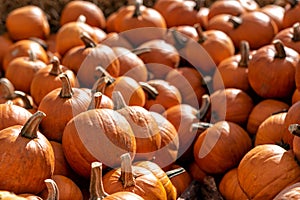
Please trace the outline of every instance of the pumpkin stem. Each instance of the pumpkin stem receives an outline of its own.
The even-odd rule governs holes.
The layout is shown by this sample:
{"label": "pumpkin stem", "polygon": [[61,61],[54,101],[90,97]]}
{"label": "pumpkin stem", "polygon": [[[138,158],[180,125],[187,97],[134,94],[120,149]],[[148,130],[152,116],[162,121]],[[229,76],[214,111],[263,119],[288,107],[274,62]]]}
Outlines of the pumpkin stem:
{"label": "pumpkin stem", "polygon": [[21,91],[15,91],[13,95],[13,99],[20,98],[24,104],[24,105],[21,106],[24,107],[26,109],[32,109],[33,107],[32,103],[29,99],[27,94]]}
{"label": "pumpkin stem", "polygon": [[97,45],[95,42],[90,36],[87,32],[81,32],[80,34],[80,38],[83,42],[85,46],[85,48],[95,48]]}
{"label": "pumpkin stem", "polygon": [[37,134],[39,125],[41,121],[46,115],[45,113],[41,111],[38,111],[32,115],[26,122],[24,126],[22,128],[20,133],[22,137],[27,137],[25,138],[32,139],[37,138]]}
{"label": "pumpkin stem", "polygon": [[195,5],[193,9],[196,11],[199,11],[201,7],[204,7],[205,1],[206,0],[195,0]]}
{"label": "pumpkin stem", "polygon": [[91,90],[93,94],[94,93],[99,92],[104,93],[106,86],[110,84],[109,81],[110,80],[106,77],[102,77],[98,79],[94,84]]}
{"label": "pumpkin stem", "polygon": [[36,53],[31,49],[29,49],[28,52],[29,57],[29,61],[36,61],[37,59]]}
{"label": "pumpkin stem", "polygon": [[299,0],[286,0],[286,2],[290,4],[293,9],[296,5],[297,5]]}
{"label": "pumpkin stem", "polygon": [[196,115],[199,120],[203,120],[203,119],[206,115],[208,111],[211,104],[210,98],[208,94],[204,94],[202,97],[202,101],[201,106],[197,113],[196,114]]}
{"label": "pumpkin stem", "polygon": [[191,132],[195,130],[198,130],[203,131],[213,126],[213,125],[212,123],[200,122],[196,122],[198,123],[193,123],[190,128],[190,130]]}
{"label": "pumpkin stem", "polygon": [[227,20],[233,24],[233,28],[235,29],[239,27],[242,23],[242,19],[240,17],[234,16],[232,16]]}
{"label": "pumpkin stem", "polygon": [[84,23],[86,23],[86,17],[84,15],[80,15],[77,19],[77,22]]}
{"label": "pumpkin stem", "polygon": [[173,169],[166,172],[165,172],[168,177],[168,178],[172,178],[181,174],[187,171],[182,167],[178,167],[180,168]]}
{"label": "pumpkin stem", "polygon": [[90,192],[90,196],[89,200],[101,200],[108,196],[109,196],[104,190],[102,179],[102,163],[98,162],[92,162],[91,167],[91,174],[89,192]]}
{"label": "pumpkin stem", "polygon": [[88,110],[101,108],[101,103],[103,95],[101,92],[95,92],[93,96],[93,98],[88,108]]}
{"label": "pumpkin stem", "polygon": [[294,24],[293,27],[293,36],[292,40],[295,42],[300,41],[300,23],[298,22]]}
{"label": "pumpkin stem", "polygon": [[296,136],[300,137],[300,125],[298,124],[293,124],[289,125],[288,129],[290,133]]}
{"label": "pumpkin stem", "polygon": [[243,67],[247,67],[248,66],[250,51],[250,47],[248,42],[244,40],[242,40],[240,44],[240,50],[241,58],[239,62],[239,66]]}
{"label": "pumpkin stem", "polygon": [[134,175],[133,177],[132,168],[131,157],[129,153],[124,153],[126,154],[121,155],[121,173],[120,180],[122,181],[124,189],[125,188],[136,185],[135,184]]}
{"label": "pumpkin stem", "polygon": [[195,30],[196,29],[198,37],[198,43],[202,43],[206,41],[205,40],[208,38],[204,35],[201,25],[198,23],[194,25]]}
{"label": "pumpkin stem", "polygon": [[54,180],[50,179],[47,179],[43,182],[45,182],[48,192],[48,195],[47,200],[59,200],[59,192],[58,187]]}
{"label": "pumpkin stem", "polygon": [[62,87],[59,95],[61,99],[62,98],[71,98],[73,96],[73,92],[74,93],[70,83],[69,79],[67,75],[63,73],[59,77],[62,82]]}
{"label": "pumpkin stem", "polygon": [[102,66],[98,66],[95,68],[96,72],[97,73],[100,75],[96,75],[101,78],[102,77],[106,77],[108,80],[108,84],[110,84],[114,82],[115,80]]}
{"label": "pumpkin stem", "polygon": [[57,76],[62,73],[61,68],[60,62],[57,56],[53,56],[51,59],[51,62],[52,66],[51,70],[49,74],[55,76]]}
{"label": "pumpkin stem", "polygon": [[149,101],[150,99],[155,100],[159,93],[156,88],[155,88],[149,84],[145,82],[141,82],[143,81],[139,82],[139,83],[144,91],[147,93],[148,97]]}
{"label": "pumpkin stem", "polygon": [[6,99],[10,100],[14,98],[14,95],[15,89],[13,85],[8,79],[3,77],[4,78],[0,78],[0,86],[1,96],[2,96]]}
{"label": "pumpkin stem", "polygon": [[286,57],[286,54],[283,43],[279,40],[275,40],[274,42],[273,40],[273,44],[274,46],[276,51],[275,58],[279,58],[282,59]]}
{"label": "pumpkin stem", "polygon": [[127,105],[123,97],[123,96],[120,91],[113,91],[112,94],[112,99],[114,107],[114,110],[118,110],[126,107]]}
{"label": "pumpkin stem", "polygon": [[188,38],[184,36],[176,30],[173,28],[172,27],[169,31],[171,32],[172,36],[175,41],[174,47],[178,50],[179,50],[185,47],[188,41]]}
{"label": "pumpkin stem", "polygon": [[143,54],[144,53],[148,53],[152,51],[152,49],[147,47],[143,48],[140,48],[132,49],[131,52],[137,55],[137,56]]}
{"label": "pumpkin stem", "polygon": [[135,4],[135,9],[133,13],[132,18],[137,18],[142,15],[140,8],[142,4],[142,2],[136,1]]}

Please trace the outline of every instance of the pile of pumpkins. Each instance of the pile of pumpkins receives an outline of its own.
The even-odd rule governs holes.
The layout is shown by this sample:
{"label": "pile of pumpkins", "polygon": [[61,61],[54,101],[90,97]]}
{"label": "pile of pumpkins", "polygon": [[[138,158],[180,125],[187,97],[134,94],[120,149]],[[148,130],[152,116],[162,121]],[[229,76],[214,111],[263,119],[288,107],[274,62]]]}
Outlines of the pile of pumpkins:
{"label": "pile of pumpkins", "polygon": [[139,199],[176,200],[193,181],[202,182],[206,176],[214,176],[220,194],[227,200],[260,199],[279,199],[300,198],[300,67],[299,63],[300,45],[300,3],[296,0],[287,0],[285,5],[271,4],[261,7],[253,0],[217,0],[209,7],[203,7],[201,0],[157,0],[152,8],[146,7],[141,0],[132,0],[106,18],[101,9],[92,2],[77,0],[66,4],[60,16],[60,29],[55,33],[51,33],[47,17],[42,8],[32,5],[17,8],[8,14],[6,21],[6,32],[0,36],[0,63],[1,68],[0,89],[0,199],[79,199]]}

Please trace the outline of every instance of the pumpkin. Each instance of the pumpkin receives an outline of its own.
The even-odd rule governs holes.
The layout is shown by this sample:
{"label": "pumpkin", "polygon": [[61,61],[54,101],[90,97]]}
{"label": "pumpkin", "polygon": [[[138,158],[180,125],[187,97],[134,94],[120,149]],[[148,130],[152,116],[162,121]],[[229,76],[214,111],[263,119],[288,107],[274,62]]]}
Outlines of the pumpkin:
{"label": "pumpkin", "polygon": [[[145,64],[142,59],[136,55],[144,51],[142,50],[140,51],[138,50],[134,50],[130,51],[129,49],[122,47],[112,47],[112,48],[118,59],[120,64],[120,67],[119,76],[126,76],[130,77],[139,82],[140,81],[147,81],[148,77],[148,72]],[[148,49],[143,50],[148,51]]]}
{"label": "pumpkin", "polygon": [[182,100],[181,94],[177,88],[166,81],[161,79],[153,79],[146,82],[148,84],[152,87],[158,92],[155,95],[149,94],[153,91],[149,91],[146,87],[148,86],[143,86],[143,87],[146,92],[146,101],[144,107],[148,110],[153,111],[158,113],[162,113],[166,110],[173,106],[181,104]]}
{"label": "pumpkin", "polygon": [[166,173],[168,176],[171,182],[174,186],[176,188],[177,194],[177,198],[180,197],[183,192],[188,188],[192,181],[192,178],[190,174],[184,168],[177,164],[173,164],[171,167]]}
{"label": "pumpkin", "polygon": [[168,169],[177,159],[179,146],[179,140],[177,131],[171,122],[168,121],[165,117],[158,113],[154,112],[150,112],[150,113],[154,118],[158,126],[160,132],[161,140],[161,144],[160,149],[156,151],[154,160],[152,161],[157,164],[164,170]]}
{"label": "pumpkin", "polygon": [[13,10],[7,15],[6,22],[6,27],[10,36],[13,40],[21,40],[28,39],[31,37],[35,37],[43,39],[47,38],[50,32],[50,28],[47,17],[43,10],[40,7],[32,5],[27,5]]}
{"label": "pumpkin", "polygon": [[172,70],[166,75],[165,80],[178,89],[181,95],[182,101],[182,103],[191,105],[197,109],[201,106],[202,96],[207,92],[204,83],[205,85],[205,78],[203,78],[199,72],[194,68],[190,67],[181,67]]}
{"label": "pumpkin", "polygon": [[[207,20],[207,16],[209,12],[209,8],[203,6],[203,2],[196,0],[198,1],[193,1],[173,0],[159,0],[155,2],[154,7],[165,19],[168,28],[178,26],[185,25],[189,25],[191,26],[197,23],[199,23],[204,27],[206,26]],[[184,17],[181,16],[186,16]]]}
{"label": "pumpkin", "polygon": [[151,40],[141,44],[141,45],[136,48],[139,49],[145,49],[143,48],[149,49],[149,51],[140,53],[138,55],[145,64],[148,70],[149,74],[150,77],[158,79],[163,79],[170,70],[178,67],[180,59],[180,56],[178,52],[175,48],[175,47],[161,39],[160,40],[156,39],[158,40]]}
{"label": "pumpkin", "polygon": [[285,12],[283,18],[283,27],[285,28],[290,27],[295,23],[300,21],[298,20],[300,15],[299,14],[300,5],[298,1],[296,0],[288,0],[286,5],[285,8]]}
{"label": "pumpkin", "polygon": [[80,15],[84,15],[86,18],[86,23],[94,27],[98,27],[102,29],[105,29],[106,23],[106,21],[102,10],[95,4],[91,2],[83,1],[71,1],[66,4],[63,9],[61,13],[60,20],[60,25],[62,26],[67,23],[69,22],[76,21]]}
{"label": "pumpkin", "polygon": [[3,33],[5,34],[1,34],[0,37],[0,45],[1,43],[0,50],[0,66],[2,66],[3,59],[5,54],[6,54],[6,50],[7,52],[9,48],[13,43],[13,41],[9,38],[8,33]]}
{"label": "pumpkin", "polygon": [[[259,49],[252,57],[248,64],[248,76],[249,82],[254,91],[260,96],[264,98],[286,98],[290,96],[294,92],[295,86],[295,77],[296,67],[298,63],[299,59],[298,53],[292,49],[284,46],[280,40],[275,40],[273,44],[267,45]],[[286,73],[281,73],[283,69]],[[271,69],[273,73],[269,73]],[[273,86],[276,84],[276,87]]]}
{"label": "pumpkin", "polygon": [[122,34],[119,34],[115,32],[111,32],[107,34],[105,39],[102,40],[101,43],[102,44],[106,45],[110,47],[123,47],[129,50],[133,49],[133,47],[126,38],[124,38]]}
{"label": "pumpkin", "polygon": [[38,60],[40,60],[47,64],[48,64],[48,60],[49,61],[47,53],[41,45],[35,41],[31,40],[21,40],[17,42],[16,42],[9,47],[4,56],[2,66],[4,71],[6,71],[9,64],[12,60],[18,57],[29,56],[29,52],[32,52]]}
{"label": "pumpkin", "polygon": [[233,88],[224,88],[226,89],[221,89],[213,92],[210,96],[211,103],[212,107],[210,115],[211,117],[211,122],[213,123],[224,120],[240,124],[240,125],[245,124],[247,123],[248,117],[254,106],[254,103],[251,97],[245,92],[239,89]]}
{"label": "pumpkin", "polygon": [[[91,109],[74,116],[67,124],[64,129],[62,137],[62,145],[65,156],[72,169],[82,177],[89,178],[90,174],[90,164],[95,161],[101,161],[103,164],[105,169],[108,167],[115,167],[119,165],[119,156],[126,152],[130,152],[133,159],[136,151],[136,140],[129,122],[119,113],[111,109],[103,108],[101,109]],[[78,163],[82,163],[79,166]],[[101,146],[101,148],[97,147]]]}
{"label": "pumpkin", "polygon": [[272,199],[282,190],[289,185],[290,185],[299,181],[300,169],[296,161],[292,152],[288,151],[277,145],[273,144],[265,144],[256,146],[249,151],[248,151],[240,162],[237,169],[238,181],[242,189],[245,193],[249,199]]}
{"label": "pumpkin", "polygon": [[194,145],[194,158],[198,166],[205,172],[211,174],[222,174],[238,165],[238,164],[243,157],[252,147],[251,140],[247,132],[241,127],[233,122],[219,121],[199,135]]}
{"label": "pumpkin", "polygon": [[259,10],[267,15],[275,22],[279,32],[280,31],[283,29],[283,18],[285,13],[285,9],[282,6],[274,4],[269,4],[260,8]]}
{"label": "pumpkin", "polygon": [[6,78],[9,79],[14,86],[16,90],[19,90],[29,94],[30,90],[30,86],[33,78],[37,71],[47,66],[47,64],[42,61],[38,60],[37,59],[33,52],[29,52],[29,56],[27,57],[19,57],[12,60],[7,67],[5,75]]}
{"label": "pumpkin", "polygon": [[22,125],[30,118],[32,114],[24,108],[16,105],[8,104],[0,104],[0,119],[1,117],[0,124],[0,130],[7,128],[14,125]]}
{"label": "pumpkin", "polygon": [[[198,38],[197,36],[197,41],[209,55],[215,63],[217,65],[224,59],[234,55],[235,51],[235,48],[232,40],[228,35],[223,32],[219,30],[211,30],[203,31],[200,25],[201,24],[195,24],[194,26],[197,32]],[[185,55],[189,55],[196,52],[197,52],[198,47],[195,48],[190,48],[195,46],[193,45],[192,44],[189,48],[189,44],[187,44],[186,51]],[[218,49],[218,51],[215,50]]]}
{"label": "pumpkin", "polygon": [[165,20],[159,12],[152,8],[148,7],[142,5],[142,1],[135,1],[133,5],[129,5],[121,11],[117,11],[116,18],[118,18],[114,20],[114,27],[118,29],[114,30],[119,33],[122,32],[122,34],[133,46],[137,46],[147,41],[155,39],[161,39],[165,33],[166,29],[166,24]]}
{"label": "pumpkin", "polygon": [[65,53],[72,48],[84,44],[82,40],[80,39],[80,35],[82,32],[86,32],[92,39],[96,40],[95,30],[91,26],[86,23],[86,19],[84,15],[80,15],[76,21],[69,22],[60,27],[56,34],[56,50],[59,55],[64,56]]}
{"label": "pumpkin", "polygon": [[140,84],[132,78],[127,76],[120,76],[116,78],[113,77],[108,73],[101,67],[97,67],[96,70],[100,71],[103,77],[101,77],[95,82],[93,88],[92,86],[92,91],[99,92],[101,92],[111,98],[112,98],[113,92],[117,91],[121,93],[124,99],[126,104],[131,106],[135,105],[136,106],[144,106],[146,101],[146,95],[141,84]]}
{"label": "pumpkin", "polygon": [[293,49],[299,53],[300,53],[300,22],[296,23],[291,27],[286,28],[281,31],[275,35],[274,40],[278,39],[282,41],[285,46]]}
{"label": "pumpkin", "polygon": [[151,171],[146,168],[138,166],[132,165],[130,155],[127,153],[121,156],[121,167],[112,170],[106,173],[103,177],[103,183],[105,191],[109,194],[112,194],[116,192],[123,191],[127,191],[132,192],[140,196],[146,200],[166,200],[167,196],[166,191],[160,179],[155,176]]}
{"label": "pumpkin", "polygon": [[94,73],[96,71],[96,67],[100,66],[107,70],[113,77],[118,77],[120,70],[120,64],[118,59],[116,55],[112,49],[106,45],[100,44],[96,44],[94,40],[85,32],[81,32],[80,36],[81,40],[84,45],[79,45],[75,46],[68,51],[63,57],[62,62],[63,65],[74,71],[77,76],[79,83],[81,87],[86,87],[90,88],[95,83],[96,79]]}
{"label": "pumpkin", "polygon": [[169,178],[166,172],[160,168],[160,166],[151,161],[140,161],[133,164],[136,166],[142,167],[149,170],[150,171],[160,180],[163,185],[167,195],[167,199],[170,200],[176,200],[178,196],[176,189],[177,189]]}
{"label": "pumpkin", "polygon": [[110,195],[105,192],[104,190],[102,176],[103,175],[102,164],[101,162],[93,162],[91,165],[91,170],[90,185],[89,189],[90,193],[90,195],[89,199],[92,200],[102,199],[109,200],[124,200],[128,199],[137,200],[143,200],[143,198],[136,194],[131,192],[123,191],[114,193]]}
{"label": "pumpkin", "polygon": [[151,160],[156,153],[156,151],[160,149],[161,145],[161,138],[160,131],[158,125],[156,121],[149,111],[144,108],[140,106],[130,106],[125,103],[123,97],[121,93],[115,90],[112,95],[114,105],[114,109],[123,116],[129,123],[132,128],[133,133],[135,137],[136,143],[136,151],[135,160]]}
{"label": "pumpkin", "polygon": [[[38,111],[30,117],[23,126],[19,125],[11,126],[0,131],[0,139],[1,147],[0,151],[2,156],[0,175],[0,188],[11,191],[15,193],[29,193],[36,194],[40,192],[44,189],[43,181],[53,175],[54,169],[54,154],[51,145],[44,135],[38,131],[38,126],[40,122],[45,115],[42,111]],[[27,150],[24,150],[25,146]]]}
{"label": "pumpkin", "polygon": [[259,102],[259,103],[254,106],[250,114],[249,115],[247,125],[247,129],[248,133],[252,134],[256,134],[258,128],[262,122],[274,113],[282,111],[286,111],[289,109],[289,105],[286,103],[278,100],[270,99],[266,99]]}
{"label": "pumpkin", "polygon": [[299,114],[298,110],[300,105],[300,102],[296,102],[291,106],[290,107],[287,112],[284,122],[284,132],[282,137],[285,142],[285,143],[289,144],[291,148],[293,147],[292,142],[293,144],[294,135],[289,132],[288,127],[292,124],[296,124],[300,123],[299,120]]}
{"label": "pumpkin", "polygon": [[200,133],[200,131],[191,128],[192,124],[203,120],[207,112],[210,107],[210,103],[208,95],[204,95],[200,109],[197,109],[187,104],[181,104],[173,106],[168,109],[162,114],[167,120],[173,124],[176,129],[178,134],[179,142],[178,158],[182,163],[187,163],[191,162],[191,158],[193,154],[193,145],[196,139]]}
{"label": "pumpkin", "polygon": [[0,103],[4,103],[17,105],[26,109],[32,113],[33,113],[36,111],[37,107],[34,103],[33,100],[33,98],[29,95],[21,91],[15,90],[14,86],[8,79],[3,77],[4,78],[0,78]]}
{"label": "pumpkin", "polygon": [[[75,182],[74,182],[70,179],[69,178],[62,175],[53,175],[53,177],[51,178],[56,184],[58,191],[59,196],[59,200],[69,200],[67,199],[81,200],[84,198],[80,189],[76,184]],[[40,195],[45,199],[52,194],[48,195],[48,193],[47,189]]]}
{"label": "pumpkin", "polygon": [[221,194],[225,199],[238,200],[247,200],[248,198],[241,188],[238,181],[237,168],[233,168],[224,174],[224,176],[222,177],[220,182],[218,188]]}
{"label": "pumpkin", "polygon": [[285,188],[278,194],[274,197],[274,200],[291,199],[296,199],[300,198],[300,183],[298,182],[296,183],[295,183],[291,185],[290,185]]}
{"label": "pumpkin", "polygon": [[280,113],[274,114],[265,119],[260,125],[256,133],[255,142],[254,144],[255,146],[263,144],[276,144],[288,150],[289,149],[291,148],[289,144],[284,141],[283,137],[283,133],[285,133],[285,127],[284,123],[287,112],[284,112]]}
{"label": "pumpkin", "polygon": [[[62,86],[53,90],[46,95],[41,101],[38,107],[38,110],[42,111],[47,115],[41,122],[41,129],[43,133],[48,139],[56,141],[61,142],[62,138],[62,134],[67,123],[75,116],[84,111],[86,111],[91,101],[91,95],[84,90],[80,88],[72,88],[68,78],[66,74],[61,74],[60,78],[62,82]],[[52,125],[55,124],[55,126]]]}
{"label": "pumpkin", "polygon": [[239,54],[234,55],[227,58],[226,58],[219,63],[213,77],[213,86],[214,90],[222,89],[223,87],[228,88],[233,88],[240,89],[246,92],[250,91],[250,85],[248,79],[248,63],[252,56],[250,52],[249,42],[245,41],[241,41],[240,46],[240,50]]}
{"label": "pumpkin", "polygon": [[[257,49],[261,47],[270,43],[275,35],[279,31],[274,21],[267,15],[260,11],[254,11],[252,12],[247,12],[239,16],[235,16],[227,14],[223,14],[217,15],[209,20],[207,30],[218,30],[222,31],[228,35],[232,40],[234,44],[236,49],[238,49],[241,41],[244,40],[248,41],[251,49]],[[256,33],[254,34],[248,34],[250,33]]]}
{"label": "pumpkin", "polygon": [[57,88],[61,87],[61,81],[59,77],[59,75],[63,73],[67,75],[70,83],[71,87],[77,87],[79,84],[76,79],[76,77],[73,71],[61,64],[58,58],[59,57],[53,56],[55,57],[52,57],[51,61],[46,67],[42,68],[36,72],[31,82],[30,89],[30,93],[34,101],[37,105],[39,105],[43,97],[51,91]]}

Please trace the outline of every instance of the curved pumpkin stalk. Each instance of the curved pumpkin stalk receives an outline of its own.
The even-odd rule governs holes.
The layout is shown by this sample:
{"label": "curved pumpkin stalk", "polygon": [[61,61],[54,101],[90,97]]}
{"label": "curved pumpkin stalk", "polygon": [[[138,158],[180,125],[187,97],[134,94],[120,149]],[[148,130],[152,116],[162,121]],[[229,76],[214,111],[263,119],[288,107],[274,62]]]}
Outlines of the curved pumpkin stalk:
{"label": "curved pumpkin stalk", "polygon": [[54,180],[50,179],[47,179],[43,182],[45,182],[48,192],[48,196],[46,200],[59,200],[59,191],[57,185]]}
{"label": "curved pumpkin stalk", "polygon": [[101,200],[108,196],[109,196],[104,190],[102,179],[102,163],[98,162],[93,162],[91,165],[91,175],[89,191],[90,191],[90,196],[89,200]]}

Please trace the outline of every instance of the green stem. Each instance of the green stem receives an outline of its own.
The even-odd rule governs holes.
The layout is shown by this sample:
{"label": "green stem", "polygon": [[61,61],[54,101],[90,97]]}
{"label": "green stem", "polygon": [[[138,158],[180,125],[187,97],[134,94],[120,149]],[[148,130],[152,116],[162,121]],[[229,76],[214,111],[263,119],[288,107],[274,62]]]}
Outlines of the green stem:
{"label": "green stem", "polygon": [[61,99],[62,98],[71,98],[73,96],[73,92],[74,93],[69,80],[68,76],[65,74],[61,74],[59,77],[62,82],[62,87],[59,95]]}
{"label": "green stem", "polygon": [[37,138],[37,134],[39,125],[41,121],[46,115],[42,111],[38,111],[35,113],[30,117],[22,128],[20,133],[22,137],[27,137],[25,138],[32,139]]}
{"label": "green stem", "polygon": [[132,168],[131,157],[129,153],[124,153],[126,154],[121,155],[121,174],[120,179],[122,182],[124,188],[130,187],[135,185],[135,182],[134,177],[132,172]]}
{"label": "green stem", "polygon": [[90,184],[89,188],[90,196],[89,200],[101,200],[108,196],[109,196],[104,190],[102,179],[102,163],[98,162],[92,162],[91,167],[91,173]]}
{"label": "green stem", "polygon": [[57,185],[54,180],[50,179],[47,179],[43,182],[45,182],[48,192],[48,196],[46,200],[59,200],[59,191]]}

